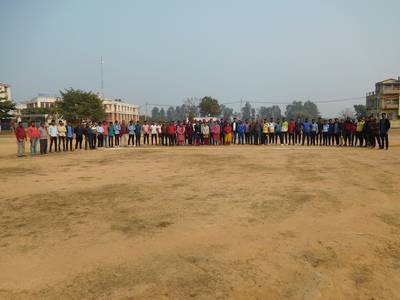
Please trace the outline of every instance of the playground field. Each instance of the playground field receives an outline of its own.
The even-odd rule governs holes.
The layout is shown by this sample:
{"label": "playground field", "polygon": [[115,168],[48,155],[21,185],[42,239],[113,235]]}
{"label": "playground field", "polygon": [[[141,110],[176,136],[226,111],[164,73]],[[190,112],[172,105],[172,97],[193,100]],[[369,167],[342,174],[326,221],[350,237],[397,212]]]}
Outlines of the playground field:
{"label": "playground field", "polygon": [[400,131],[393,130],[390,135],[391,147],[388,151],[353,148],[284,146],[150,147],[72,152],[33,157],[17,158],[15,137],[0,135],[0,299],[398,299],[400,288]]}

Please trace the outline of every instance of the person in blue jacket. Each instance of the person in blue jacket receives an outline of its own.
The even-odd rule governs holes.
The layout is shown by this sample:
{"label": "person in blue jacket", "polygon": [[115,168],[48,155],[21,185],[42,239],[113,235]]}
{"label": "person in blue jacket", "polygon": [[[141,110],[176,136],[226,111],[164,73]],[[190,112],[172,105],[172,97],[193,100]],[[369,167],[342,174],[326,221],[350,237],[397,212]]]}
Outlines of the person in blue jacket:
{"label": "person in blue jacket", "polygon": [[302,129],[303,133],[302,138],[302,145],[306,144],[305,143],[305,140],[307,140],[307,146],[309,146],[310,139],[311,123],[312,122],[309,122],[308,118],[306,118],[302,125]]}
{"label": "person in blue jacket", "polygon": [[245,124],[241,121],[240,121],[238,126],[237,124],[238,129],[237,127],[238,137],[238,144],[244,144],[245,134],[246,128]]}
{"label": "person in blue jacket", "polygon": [[142,126],[141,125],[139,121],[137,121],[137,124],[136,122],[134,130],[136,139],[135,142],[136,147],[140,147],[141,133]]}

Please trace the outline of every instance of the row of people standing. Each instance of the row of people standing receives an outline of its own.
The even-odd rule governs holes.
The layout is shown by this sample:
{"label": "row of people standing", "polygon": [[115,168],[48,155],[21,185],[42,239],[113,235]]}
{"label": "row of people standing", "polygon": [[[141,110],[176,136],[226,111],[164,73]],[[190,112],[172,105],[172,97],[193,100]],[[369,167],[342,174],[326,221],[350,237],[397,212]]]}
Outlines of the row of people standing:
{"label": "row of people standing", "polygon": [[18,146],[18,156],[24,156],[25,142],[29,137],[31,154],[37,154],[37,144],[40,144],[40,155],[49,152],[72,151],[76,149],[94,149],[98,147],[110,148],[124,146],[158,145],[170,146],[179,145],[220,145],[239,144],[266,145],[270,144],[293,145],[348,146],[361,146],[374,148],[379,144],[379,149],[388,148],[389,144],[388,134],[390,127],[390,122],[383,113],[379,122],[372,116],[365,119],[361,118],[356,121],[349,118],[345,120],[334,119],[324,120],[322,118],[309,120],[307,118],[303,120],[270,119],[258,120],[239,120],[235,119],[231,122],[222,120],[199,120],[192,122],[175,122],[149,123],[145,120],[144,123],[130,121],[127,125],[126,121],[105,122],[89,122],[85,124],[72,125],[70,121],[65,124],[60,120],[57,125],[54,119],[47,128],[43,122],[38,129],[33,121],[26,132],[21,122],[16,129],[16,134]]}

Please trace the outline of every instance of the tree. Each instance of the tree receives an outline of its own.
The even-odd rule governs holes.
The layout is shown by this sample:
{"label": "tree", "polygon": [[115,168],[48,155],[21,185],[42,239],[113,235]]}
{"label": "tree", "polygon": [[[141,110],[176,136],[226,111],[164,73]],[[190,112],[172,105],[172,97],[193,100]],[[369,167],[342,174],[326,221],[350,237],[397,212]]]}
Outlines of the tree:
{"label": "tree", "polygon": [[259,114],[261,118],[265,119],[269,119],[271,118],[275,119],[282,118],[281,110],[279,106],[278,105],[274,105],[270,107],[267,107],[261,106],[259,110]]}
{"label": "tree", "polygon": [[251,117],[251,104],[247,101],[244,106],[245,107],[242,107],[241,111],[242,115],[242,119],[250,119]]}
{"label": "tree", "polygon": [[158,107],[154,106],[151,112],[151,118],[156,121],[158,121],[160,118],[160,111]]}
{"label": "tree", "polygon": [[5,118],[9,118],[10,116],[9,112],[15,110],[15,103],[9,100],[7,100],[4,98],[0,98],[0,119]]}
{"label": "tree", "polygon": [[341,110],[340,116],[345,119],[348,118],[354,118],[355,114],[355,113],[352,108],[347,108],[342,111]]}
{"label": "tree", "polygon": [[160,118],[160,121],[165,121],[166,117],[166,114],[164,109],[163,106],[160,110],[159,114]]}
{"label": "tree", "polygon": [[287,105],[285,114],[288,119],[299,119],[297,118],[304,119],[306,118],[311,119],[315,118],[314,119],[318,118],[320,114],[318,108],[316,104],[310,101],[306,101],[304,104],[300,101],[293,101],[292,104]]}
{"label": "tree", "polygon": [[366,118],[367,116],[367,112],[366,105],[365,105],[359,104],[361,105],[355,105],[353,106],[354,108],[356,118]]}
{"label": "tree", "polygon": [[196,97],[192,97],[190,98],[186,98],[185,102],[184,100],[185,110],[186,112],[189,118],[189,119],[193,119],[194,117],[198,116],[199,112],[199,107],[200,99]]}
{"label": "tree", "polygon": [[171,106],[169,107],[168,108],[166,113],[166,117],[168,121],[172,121],[175,120],[175,111],[173,107]]}
{"label": "tree", "polygon": [[220,114],[220,107],[217,99],[215,99],[209,96],[206,96],[205,98],[204,96],[199,104],[199,107],[201,116],[206,116],[210,115],[212,116],[216,116]]}
{"label": "tree", "polygon": [[65,92],[60,91],[62,98],[62,102],[60,102],[60,111],[63,115],[65,119],[70,121],[76,123],[81,121],[90,120],[98,121],[104,119],[105,113],[103,106],[102,101],[97,95],[91,92],[87,92],[80,90],[76,90],[71,88],[64,91]]}
{"label": "tree", "polygon": [[232,118],[233,114],[233,109],[226,106],[222,104],[220,105],[221,115],[224,120],[230,120]]}

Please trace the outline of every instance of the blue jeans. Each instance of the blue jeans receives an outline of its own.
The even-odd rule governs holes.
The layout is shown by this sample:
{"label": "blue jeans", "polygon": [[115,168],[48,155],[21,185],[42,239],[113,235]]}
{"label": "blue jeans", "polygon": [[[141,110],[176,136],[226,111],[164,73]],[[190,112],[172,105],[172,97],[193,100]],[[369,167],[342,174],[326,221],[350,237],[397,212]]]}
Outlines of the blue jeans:
{"label": "blue jeans", "polygon": [[238,133],[238,144],[244,144],[244,133]]}
{"label": "blue jeans", "polygon": [[36,138],[31,138],[31,154],[35,154],[37,153],[36,149],[37,147],[37,143],[38,139]]}

